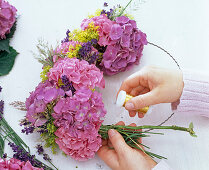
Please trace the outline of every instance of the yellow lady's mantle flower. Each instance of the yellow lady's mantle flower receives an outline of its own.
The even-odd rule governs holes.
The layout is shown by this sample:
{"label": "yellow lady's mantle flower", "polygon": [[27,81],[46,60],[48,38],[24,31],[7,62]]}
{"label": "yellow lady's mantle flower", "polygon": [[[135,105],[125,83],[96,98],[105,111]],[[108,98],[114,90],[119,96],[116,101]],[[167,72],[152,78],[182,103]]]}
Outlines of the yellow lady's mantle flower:
{"label": "yellow lady's mantle flower", "polygon": [[79,51],[82,46],[80,44],[76,44],[75,48],[73,45],[70,45],[69,48],[69,52],[67,53],[67,57],[72,58],[77,57],[75,58],[79,57]]}
{"label": "yellow lady's mantle flower", "polygon": [[93,21],[92,23],[89,23],[88,28],[84,30],[77,29],[76,28],[73,32],[69,33],[69,40],[77,41],[85,43],[92,40],[93,39],[97,39],[98,41],[99,37],[98,30],[99,26],[94,26],[94,25]]}
{"label": "yellow lady's mantle flower", "polygon": [[88,15],[88,18],[92,18],[96,16],[100,16],[102,11],[102,9],[97,9],[94,15]]}
{"label": "yellow lady's mantle flower", "polygon": [[43,70],[40,74],[40,78],[42,79],[42,82],[44,82],[48,79],[47,74],[52,67],[48,65],[44,67],[43,66]]}

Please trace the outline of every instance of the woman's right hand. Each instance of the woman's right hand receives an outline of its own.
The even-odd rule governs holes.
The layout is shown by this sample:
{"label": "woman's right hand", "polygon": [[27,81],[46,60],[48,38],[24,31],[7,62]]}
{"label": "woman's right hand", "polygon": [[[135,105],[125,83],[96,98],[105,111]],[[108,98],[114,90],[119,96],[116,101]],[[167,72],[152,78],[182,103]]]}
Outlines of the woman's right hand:
{"label": "woman's right hand", "polygon": [[[119,91],[123,90],[135,97],[131,99],[126,103],[125,108],[129,111],[129,115],[132,117],[136,115],[136,110],[137,110],[146,106],[148,106],[161,103],[169,103],[176,102],[180,97],[182,93],[184,84],[183,81],[183,76],[182,71],[178,70],[165,69],[163,68],[153,66],[149,66],[143,68],[137,72],[128,77],[122,84],[119,90]],[[140,118],[144,116],[143,113],[137,113]]]}

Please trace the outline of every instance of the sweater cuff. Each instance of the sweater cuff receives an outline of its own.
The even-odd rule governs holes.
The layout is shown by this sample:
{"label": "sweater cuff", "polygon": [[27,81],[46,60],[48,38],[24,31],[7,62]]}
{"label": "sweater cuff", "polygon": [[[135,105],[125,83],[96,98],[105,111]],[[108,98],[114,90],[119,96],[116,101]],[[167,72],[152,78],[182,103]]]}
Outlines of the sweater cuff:
{"label": "sweater cuff", "polygon": [[184,72],[183,70],[183,76],[184,86],[182,94],[180,99],[179,100],[179,101],[172,103],[172,110],[174,110],[176,112],[191,112],[199,114],[204,116],[209,117],[209,76],[207,75],[202,74],[198,73],[194,73],[190,71],[185,70]]}
{"label": "sweater cuff", "polygon": [[151,170],[172,170],[164,160],[162,160]]}

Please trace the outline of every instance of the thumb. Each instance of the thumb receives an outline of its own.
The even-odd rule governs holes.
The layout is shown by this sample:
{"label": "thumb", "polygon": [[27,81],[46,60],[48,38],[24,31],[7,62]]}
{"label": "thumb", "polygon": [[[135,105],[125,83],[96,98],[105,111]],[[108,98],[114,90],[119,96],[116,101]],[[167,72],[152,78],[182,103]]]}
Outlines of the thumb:
{"label": "thumb", "polygon": [[108,132],[109,139],[111,142],[115,150],[119,156],[121,155],[125,155],[127,151],[129,148],[129,147],[125,142],[123,138],[116,130],[112,129],[111,128]]}
{"label": "thumb", "polygon": [[125,104],[125,108],[128,110],[135,110],[140,109],[144,107],[149,106],[156,104],[158,104],[159,99],[160,97],[158,91],[158,89],[156,88],[149,92],[138,96],[134,97],[131,99]]}

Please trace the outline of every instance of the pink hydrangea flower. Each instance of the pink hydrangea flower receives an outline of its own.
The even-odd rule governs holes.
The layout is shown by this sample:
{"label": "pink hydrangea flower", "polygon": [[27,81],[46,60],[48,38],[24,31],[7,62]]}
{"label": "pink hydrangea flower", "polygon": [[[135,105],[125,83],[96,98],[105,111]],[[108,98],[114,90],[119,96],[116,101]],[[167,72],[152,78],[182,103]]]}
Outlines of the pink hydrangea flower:
{"label": "pink hydrangea flower", "polygon": [[97,87],[104,88],[105,86],[105,82],[103,78],[103,73],[93,64],[90,65],[87,61],[83,60],[81,60],[81,61],[75,58],[63,58],[65,59],[61,59],[54,64],[53,68],[50,69],[48,73],[48,77],[50,81],[52,80],[56,82],[58,86],[58,83],[61,78],[61,77],[65,75],[73,85],[76,90],[83,87],[93,88]]}
{"label": "pink hydrangea flower", "polygon": [[93,92],[86,88],[81,88],[76,91],[74,96],[72,97],[61,98],[58,102],[54,108],[54,112],[52,115],[55,119],[54,123],[59,129],[54,133],[58,137],[55,142],[59,145],[60,149],[73,158],[80,161],[83,161],[94,157],[95,154],[98,150],[101,145],[101,136],[97,133],[100,127],[102,122],[101,118],[105,116],[106,112],[104,108],[104,103],[102,102],[102,98],[101,94],[97,92]]}
{"label": "pink hydrangea flower", "polygon": [[116,22],[111,28],[109,36],[111,41],[116,42],[112,44],[107,46],[106,50],[103,55],[103,59],[100,65],[103,72],[108,75],[112,75],[128,70],[133,67],[134,64],[139,64],[139,61],[142,55],[142,52],[144,47],[147,43],[146,34],[137,29],[135,20],[131,20],[127,17],[123,16],[116,18]]}
{"label": "pink hydrangea flower", "polygon": [[14,24],[16,20],[16,13],[17,11],[15,7],[11,5],[7,2],[4,0],[0,0],[0,39],[4,39],[7,37],[4,35],[10,33],[10,30]]}
{"label": "pink hydrangea flower", "polygon": [[98,33],[99,31],[99,39],[98,44],[101,46],[112,45],[110,44],[115,43],[111,41],[113,40],[110,40],[109,36],[111,29],[111,28],[114,23],[114,22],[109,19],[108,18],[105,14],[101,14],[103,15],[93,17],[93,18],[88,19],[84,19],[82,22],[81,27],[83,30],[87,29],[89,24],[93,22],[95,26],[99,26]]}
{"label": "pink hydrangea flower", "polygon": [[58,90],[55,85],[52,83],[48,81],[45,82],[39,84],[36,88],[34,92],[31,92],[30,96],[26,100],[26,107],[27,111],[26,118],[32,123],[36,126],[40,126],[44,124],[47,120],[45,116],[41,113],[45,111],[46,107],[47,104],[53,101],[61,96],[64,96],[65,94],[63,90],[59,88]]}
{"label": "pink hydrangea flower", "polygon": [[0,169],[3,170],[43,170],[43,168],[39,168],[33,167],[29,161],[25,162],[23,162],[14,158],[8,159],[10,160],[2,159],[0,157]]}
{"label": "pink hydrangea flower", "polygon": [[57,137],[56,142],[59,146],[62,151],[66,154],[70,156],[74,159],[80,161],[85,161],[94,157],[95,155],[95,154],[101,146],[101,142],[102,142],[100,135],[96,135],[98,136],[95,138],[92,137],[91,134],[87,134],[86,131],[81,131],[79,132],[81,137],[78,137],[80,138],[74,136],[69,133],[70,130],[63,127],[60,127],[55,133],[58,138]]}

